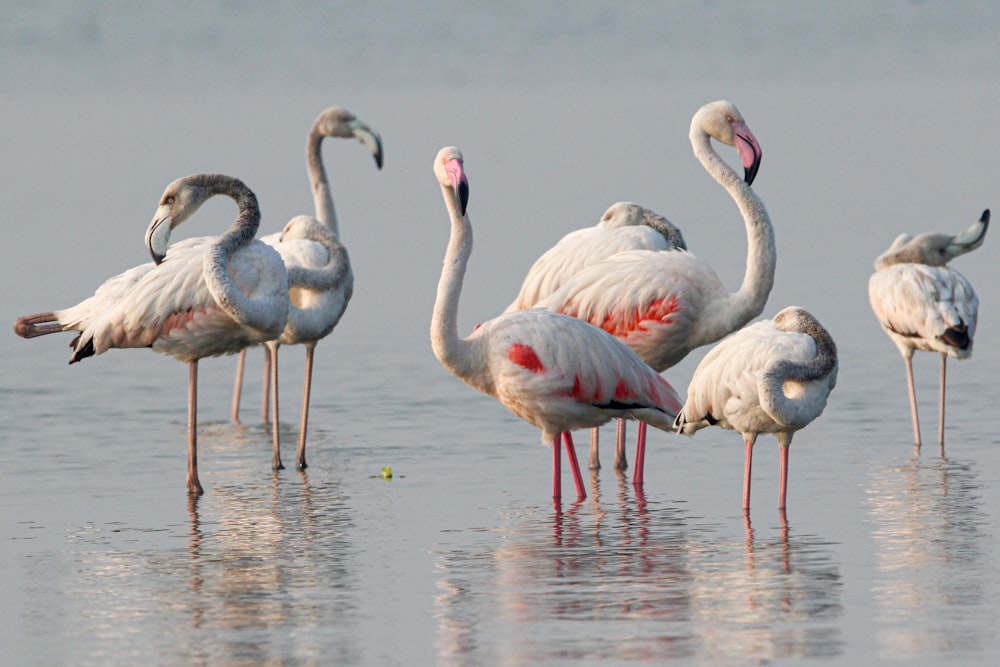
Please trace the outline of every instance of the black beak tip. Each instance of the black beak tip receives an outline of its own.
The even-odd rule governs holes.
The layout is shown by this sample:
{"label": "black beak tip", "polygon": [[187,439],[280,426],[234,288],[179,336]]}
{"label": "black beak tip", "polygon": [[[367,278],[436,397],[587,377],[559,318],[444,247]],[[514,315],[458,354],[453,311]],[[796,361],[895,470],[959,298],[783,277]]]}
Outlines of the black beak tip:
{"label": "black beak tip", "polygon": [[459,184],[458,196],[462,214],[465,215],[467,208],[469,197],[469,187],[467,182],[464,181]]}

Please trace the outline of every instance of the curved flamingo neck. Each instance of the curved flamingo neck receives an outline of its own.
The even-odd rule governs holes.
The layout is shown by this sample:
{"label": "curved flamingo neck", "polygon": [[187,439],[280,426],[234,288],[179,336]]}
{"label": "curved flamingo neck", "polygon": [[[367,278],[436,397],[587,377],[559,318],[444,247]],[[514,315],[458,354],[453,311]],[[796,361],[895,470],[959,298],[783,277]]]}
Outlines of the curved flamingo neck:
{"label": "curved flamingo neck", "polygon": [[813,359],[803,362],[784,360],[775,361],[766,367],[760,378],[761,394],[761,404],[769,413],[783,423],[792,426],[805,425],[816,416],[817,404],[811,399],[809,391],[799,398],[790,398],[785,394],[783,386],[786,381],[805,383],[819,381],[833,373],[838,365],[836,345],[827,330],[817,321],[809,317],[799,326],[792,327],[786,330],[806,334],[812,338],[816,347],[816,354]]}
{"label": "curved flamingo neck", "polygon": [[745,222],[748,244],[746,269],[741,287],[737,292],[730,294],[730,301],[719,314],[728,328],[724,335],[744,325],[762,312],[773,285],[776,265],[776,250],[772,224],[763,202],[735,171],[719,156],[712,146],[709,134],[697,126],[693,126],[690,135],[691,144],[695,155],[709,174],[727,191],[736,203]]}
{"label": "curved flamingo neck", "polygon": [[436,357],[453,374],[465,380],[471,378],[482,364],[473,353],[473,344],[459,336],[457,323],[459,302],[463,281],[473,244],[472,229],[467,217],[461,214],[454,190],[442,184],[442,193],[451,221],[451,233],[437,290],[431,325],[431,344]]}
{"label": "curved flamingo neck", "polygon": [[339,229],[331,190],[322,157],[322,142],[326,135],[322,134],[316,124],[309,133],[307,144],[307,164],[313,196],[316,218],[322,222],[339,238]]}
{"label": "curved flamingo neck", "polygon": [[247,298],[236,286],[227,269],[229,259],[237,252],[252,242],[260,224],[260,211],[255,194],[239,180],[221,176],[210,177],[203,186],[213,195],[227,195],[236,201],[238,208],[237,218],[227,231],[216,239],[206,251],[203,262],[203,274],[209,291],[222,310],[239,323],[264,332],[281,332],[287,313],[278,313],[270,304]]}

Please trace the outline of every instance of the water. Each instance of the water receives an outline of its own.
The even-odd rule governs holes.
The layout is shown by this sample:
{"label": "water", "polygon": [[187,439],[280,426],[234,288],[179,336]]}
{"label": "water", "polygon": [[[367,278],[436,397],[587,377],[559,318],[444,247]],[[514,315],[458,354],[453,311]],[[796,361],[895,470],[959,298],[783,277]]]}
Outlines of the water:
{"label": "water", "polygon": [[[227,422],[233,359],[207,360],[200,367],[200,468],[207,495],[192,503],[184,493],[185,382],[184,365],[143,351],[114,352],[68,368],[67,337],[0,342],[0,468],[0,643],[10,664],[611,664],[632,663],[759,664],[765,662],[991,664],[998,649],[1000,458],[994,405],[998,319],[993,241],[955,263],[980,291],[982,306],[974,360],[949,366],[948,442],[942,454],[935,444],[937,360],[926,354],[915,359],[926,446],[913,451],[902,362],[868,310],[865,286],[873,260],[899,232],[965,230],[995,198],[997,10],[991,2],[952,7],[906,2],[825,10],[788,4],[648,6],[597,2],[542,8],[518,2],[484,9],[438,2],[416,17],[401,8],[303,3],[276,16],[270,6],[186,5],[167,11],[114,3],[84,9],[68,2],[0,10],[2,255],[2,320],[77,302],[108,275],[147,260],[140,239],[165,184],[196,170],[232,172],[256,189],[269,232],[311,206],[302,157],[306,131],[320,109],[345,104],[384,135],[387,163],[381,173],[355,145],[328,145],[325,154],[358,288],[336,333],[318,347],[307,473],[270,471],[270,436],[257,417],[259,354],[251,354],[242,427]],[[743,447],[736,434],[709,429],[688,440],[654,432],[641,492],[606,469],[592,479],[587,501],[551,506],[548,456],[535,430],[444,372],[430,353],[427,330],[448,224],[430,166],[438,147],[455,143],[465,151],[476,243],[460,309],[463,331],[505,307],[531,262],[565,232],[592,222],[615,200],[637,200],[670,217],[733,289],[741,279],[747,243],[732,203],[689,155],[687,124],[697,106],[722,96],[736,101],[765,150],[756,188],[774,219],[780,258],[767,316],[792,303],[808,308],[831,330],[841,351],[841,377],[825,415],[795,437],[786,524],[776,514],[777,452],[771,437],[757,445],[751,524],[739,512]],[[283,431],[288,453],[295,436],[303,352],[289,348],[282,355]],[[211,202],[180,232],[215,233],[232,219],[231,203]],[[666,374],[682,392],[701,351]]]}

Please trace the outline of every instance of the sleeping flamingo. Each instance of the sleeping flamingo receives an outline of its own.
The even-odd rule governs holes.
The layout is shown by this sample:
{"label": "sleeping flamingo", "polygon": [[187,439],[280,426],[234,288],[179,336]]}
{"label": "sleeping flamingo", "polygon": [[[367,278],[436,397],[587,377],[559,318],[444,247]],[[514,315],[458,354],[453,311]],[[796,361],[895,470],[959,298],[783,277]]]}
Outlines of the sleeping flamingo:
{"label": "sleeping flamingo", "polygon": [[495,397],[514,414],[541,429],[543,443],[553,447],[553,498],[561,498],[559,440],[565,443],[579,500],[587,497],[569,431],[574,429],[594,427],[620,416],[641,420],[668,431],[681,404],[673,388],[614,337],[584,322],[543,309],[534,308],[503,314],[480,325],[468,338],[459,338],[457,326],[458,303],[465,271],[472,248],[472,230],[466,212],[469,190],[462,153],[455,147],[445,147],[436,155],[434,167],[451,221],[451,233],[433,312],[430,334],[434,354],[446,369],[482,393]]}
{"label": "sleeping flamingo", "polygon": [[[305,452],[314,352],[317,342],[331,333],[342,317],[353,293],[353,275],[347,251],[339,239],[339,228],[331,191],[322,159],[321,145],[324,137],[355,138],[370,150],[380,170],[383,157],[381,136],[350,112],[340,107],[332,107],[323,111],[316,119],[307,139],[307,166],[314,198],[315,217],[298,216],[290,221],[282,232],[262,237],[262,241],[276,248],[285,262],[288,272],[291,303],[285,330],[279,339],[266,343],[263,415],[267,421],[268,387],[270,383],[274,407],[272,423],[273,443],[272,467],[281,469],[278,405],[277,352],[280,345],[305,345],[306,357],[300,425],[296,462],[298,470],[307,468]],[[241,392],[245,349],[239,355],[232,407],[232,420],[237,423]]]}
{"label": "sleeping flamingo", "polygon": [[[196,409],[198,359],[230,353],[279,337],[286,324],[288,307],[288,279],[282,259],[274,249],[254,239],[261,218],[256,197],[240,180],[217,174],[199,174],[176,180],[166,188],[145,237],[155,263],[144,264],[106,282],[91,299],[101,297],[102,310],[92,318],[74,342],[70,364],[114,348],[146,347],[189,363],[188,473],[187,484],[188,494],[200,495],[204,492],[197,473]],[[240,213],[231,227],[222,236],[187,239],[167,248],[172,229],[190,217],[209,197],[225,194],[236,201]],[[27,337],[63,330],[58,316],[44,326],[38,326],[38,315],[19,319],[15,329]],[[73,313],[73,307],[56,313]],[[113,290],[115,299],[107,297]]]}
{"label": "sleeping flamingo", "polygon": [[971,356],[977,320],[978,298],[970,282],[960,273],[947,265],[950,260],[980,247],[984,241],[991,214],[987,208],[976,223],[965,232],[956,236],[928,233],[913,237],[907,234],[901,234],[875,262],[876,271],[869,280],[869,295],[872,308],[882,327],[898,348],[905,361],[915,445],[921,447],[921,440],[912,366],[914,350],[936,351],[941,354],[939,410],[939,446],[944,445],[946,360],[949,355],[961,360]]}
{"label": "sleeping flamingo", "polygon": [[[772,225],[764,204],[750,187],[760,166],[761,154],[759,143],[732,102],[718,101],[704,105],[693,115],[689,136],[695,155],[712,177],[724,187],[737,204],[744,219],[748,240],[747,266],[740,290],[731,294],[708,263],[688,251],[660,252],[637,250],[618,253],[582,270],[537,305],[585,320],[615,335],[658,373],[673,366],[695,348],[714,342],[738,329],[762,312],[773,284],[776,254]],[[745,181],[721,158],[712,147],[711,138],[736,148],[745,169]],[[645,447],[645,425],[640,423],[633,483],[642,484]]]}
{"label": "sleeping flamingo", "polygon": [[827,330],[808,312],[798,307],[787,307],[772,319],[755,323],[726,338],[708,352],[696,369],[689,386],[686,402],[674,423],[678,431],[689,435],[712,424],[741,433],[745,443],[743,510],[748,513],[750,505],[752,450],[759,433],[774,433],[780,447],[779,511],[786,508],[788,457],[793,434],[820,416],[836,383],[838,368],[836,345]]}

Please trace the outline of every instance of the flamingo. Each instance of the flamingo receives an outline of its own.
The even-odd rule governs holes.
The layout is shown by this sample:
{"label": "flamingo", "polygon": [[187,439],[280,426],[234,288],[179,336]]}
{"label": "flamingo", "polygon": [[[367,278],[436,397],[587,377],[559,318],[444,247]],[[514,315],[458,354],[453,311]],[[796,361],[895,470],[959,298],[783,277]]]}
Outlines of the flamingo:
{"label": "flamingo", "polygon": [[[150,347],[155,352],[167,354],[189,364],[189,394],[187,491],[192,495],[204,494],[197,470],[196,412],[198,359],[232,353],[280,336],[288,318],[288,277],[279,253],[254,238],[261,218],[255,194],[240,180],[217,174],[198,174],[173,181],[164,191],[154,218],[146,232],[146,244],[155,260],[106,281],[90,300],[103,306],[103,311],[93,315],[73,344],[71,364],[114,348]],[[172,229],[190,217],[209,197],[223,194],[236,201],[240,213],[228,231],[221,236],[186,239],[167,248]],[[37,315],[19,319],[15,329],[37,336],[74,326],[65,314],[75,310],[70,308],[41,325]],[[79,304],[75,311],[85,312]]]}
{"label": "flamingo", "polygon": [[466,213],[469,191],[462,153],[456,147],[444,147],[436,156],[434,168],[451,221],[451,232],[432,316],[430,335],[434,354],[447,370],[476,389],[498,400],[512,412],[542,430],[542,442],[553,448],[553,499],[561,498],[559,439],[565,444],[579,500],[587,497],[569,431],[594,427],[620,416],[641,420],[668,431],[681,405],[674,388],[614,337],[585,322],[544,309],[532,308],[504,314],[480,324],[467,339],[458,337],[457,314],[462,283],[472,247],[472,229]]}
{"label": "flamingo", "polygon": [[678,432],[690,434],[711,424],[740,432],[745,442],[743,509],[746,514],[750,506],[752,449],[760,433],[774,433],[780,447],[779,510],[785,510],[786,504],[789,449],[794,432],[803,428],[820,416],[836,383],[838,368],[836,345],[827,330],[806,310],[794,306],[783,309],[771,320],[760,321],[727,337],[707,353],[696,369],[689,385],[687,399],[675,422]]}
{"label": "flamingo", "polygon": [[[666,218],[649,209],[634,203],[624,201],[613,204],[603,215],[597,225],[576,230],[567,234],[535,261],[527,274],[517,297],[504,312],[510,312],[532,307],[560,287],[577,272],[618,252],[637,249],[660,250],[687,249],[681,231]],[[599,452],[599,428],[592,429],[589,468],[595,470],[600,469]],[[624,420],[619,420],[619,445],[615,467],[624,468]]]}
{"label": "flamingo", "polygon": [[928,233],[913,237],[907,234],[901,234],[875,262],[876,271],[869,280],[869,296],[872,308],[882,327],[899,350],[905,362],[915,444],[919,449],[921,440],[912,366],[914,350],[936,351],[941,354],[939,411],[939,446],[944,444],[946,362],[948,356],[960,359],[971,357],[977,320],[978,298],[971,284],[961,273],[947,265],[949,261],[983,245],[991,214],[987,208],[976,223],[965,232],[956,236]]}
{"label": "flamingo", "polygon": [[[582,319],[615,335],[658,373],[678,364],[692,349],[715,342],[744,325],[762,312],[773,284],[776,256],[773,229],[763,202],[750,187],[759,169],[762,153],[758,142],[735,105],[728,101],[717,101],[702,106],[692,118],[689,136],[694,154],[706,170],[735,199],[744,220],[748,239],[747,263],[743,283],[737,292],[730,294],[708,262],[687,251],[663,252],[635,250],[618,253],[579,271],[561,287],[537,305]],[[743,179],[715,152],[711,138],[736,148],[745,170]],[[642,484],[645,447],[645,426],[640,423],[633,483]],[[615,466],[624,467],[623,456]]]}
{"label": "flamingo", "polygon": [[[291,303],[286,328],[280,338],[266,343],[263,412],[267,421],[268,385],[272,385],[274,409],[272,425],[273,441],[273,469],[281,469],[277,384],[277,352],[280,345],[304,344],[306,355],[303,394],[296,462],[298,470],[307,468],[305,454],[314,352],[317,342],[331,333],[340,320],[353,293],[353,276],[346,247],[339,241],[339,229],[330,187],[322,160],[321,145],[324,137],[355,138],[370,150],[380,170],[383,158],[381,136],[349,111],[340,107],[330,107],[322,112],[314,122],[307,141],[307,166],[314,198],[315,218],[300,215],[292,219],[281,232],[262,237],[262,241],[275,247],[281,255],[288,270]],[[233,421],[239,424],[239,410],[245,354],[245,349],[239,353],[231,416]]]}

